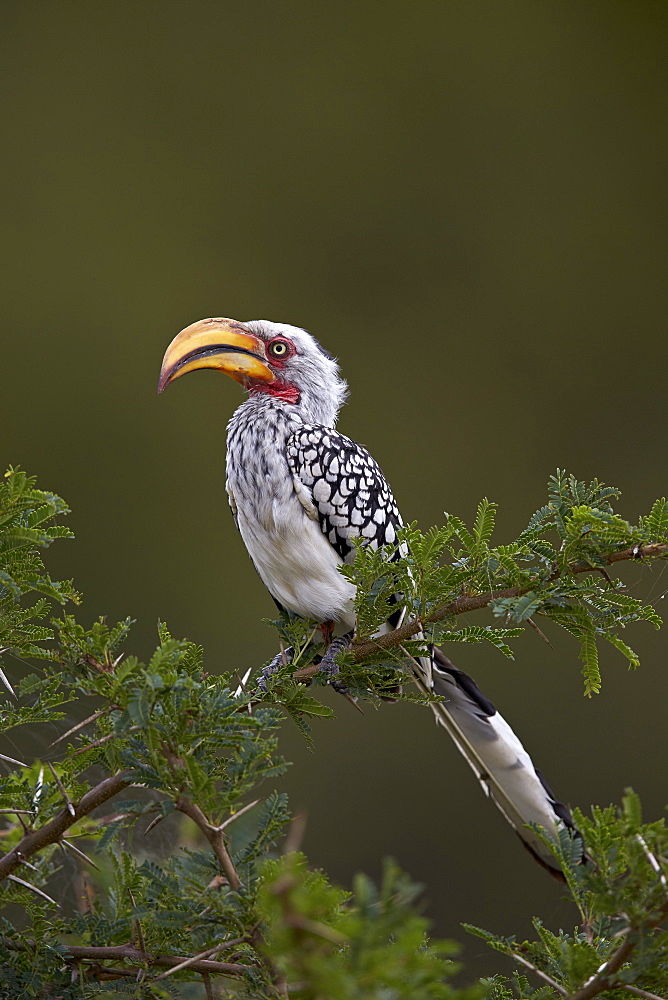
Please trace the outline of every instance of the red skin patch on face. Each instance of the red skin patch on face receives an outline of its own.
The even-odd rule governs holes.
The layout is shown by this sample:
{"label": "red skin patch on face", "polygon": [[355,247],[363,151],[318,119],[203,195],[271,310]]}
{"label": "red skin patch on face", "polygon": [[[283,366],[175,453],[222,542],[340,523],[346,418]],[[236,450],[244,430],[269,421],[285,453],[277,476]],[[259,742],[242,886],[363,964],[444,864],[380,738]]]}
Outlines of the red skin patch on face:
{"label": "red skin patch on face", "polygon": [[296,386],[278,381],[270,384],[262,383],[253,386],[250,391],[252,395],[261,392],[268,394],[274,397],[288,402],[294,404],[298,403],[300,399],[300,393]]}
{"label": "red skin patch on face", "polygon": [[[300,391],[293,385],[280,380],[280,376],[274,383],[263,383],[259,382],[250,386],[250,394],[253,395],[260,392],[268,394],[275,398],[283,400],[296,405],[300,399]],[[272,344],[277,342],[286,345],[289,353],[282,359],[271,357],[271,368],[279,371],[285,368],[285,362],[296,353],[294,345],[287,338],[277,337],[266,346],[269,351]]]}

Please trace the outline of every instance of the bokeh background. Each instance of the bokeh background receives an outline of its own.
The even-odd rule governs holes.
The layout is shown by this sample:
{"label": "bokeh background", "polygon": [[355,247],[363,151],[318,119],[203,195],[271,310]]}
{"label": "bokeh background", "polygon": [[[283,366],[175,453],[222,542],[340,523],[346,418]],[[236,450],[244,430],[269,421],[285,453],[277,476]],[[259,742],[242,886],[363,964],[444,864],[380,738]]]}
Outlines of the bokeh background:
{"label": "bokeh background", "polygon": [[[339,426],[372,449],[392,483],[406,517],[428,527],[449,510],[469,519],[483,494],[500,503],[498,541],[513,537],[544,499],[546,478],[557,466],[619,485],[632,520],[666,490],[666,5],[661,2],[361,2],[345,4],[259,0],[107,2],[5,3],[0,10],[2,170],[2,463],[18,463],[70,502],[76,542],[55,546],[48,558],[53,574],[73,576],[85,595],[82,617],[133,615],[135,651],[149,655],[158,618],[206,646],[209,670],[257,665],[275,651],[275,635],[259,620],[274,613],[237,536],[224,499],[224,425],[241,398],[238,386],[209,372],[184,379],[158,399],[155,389],[163,349],[179,329],[201,316],[266,317],[306,326],[340,359],[353,391]],[[403,705],[359,714],[335,699],[338,719],[317,725],[315,754],[287,729],[284,750],[295,762],[285,782],[294,806],[309,810],[305,846],[313,862],[347,885],[358,869],[378,876],[382,856],[393,855],[425,886],[425,904],[439,934],[464,938],[460,919],[508,933],[528,934],[535,911],[553,926],[571,926],[577,917],[521,848],[427,712]],[[504,711],[560,795],[580,806],[617,800],[627,784],[643,794],[648,816],[659,817],[666,799],[666,641],[646,624],[627,637],[644,657],[633,676],[613,648],[603,650],[604,692],[590,701],[583,699],[576,646],[552,634],[553,650],[531,632],[519,644],[516,662],[473,646],[449,651]],[[668,586],[666,566],[626,570],[634,593],[659,597]],[[465,952],[470,975],[498,970],[503,960],[469,939]]]}

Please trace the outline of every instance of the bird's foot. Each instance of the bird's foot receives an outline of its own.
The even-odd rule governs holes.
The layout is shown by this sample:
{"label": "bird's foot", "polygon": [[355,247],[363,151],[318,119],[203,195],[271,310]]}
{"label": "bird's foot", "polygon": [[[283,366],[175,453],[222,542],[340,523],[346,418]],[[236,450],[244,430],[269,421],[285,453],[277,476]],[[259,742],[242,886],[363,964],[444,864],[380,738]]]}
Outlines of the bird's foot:
{"label": "bird's foot", "polygon": [[339,653],[347,650],[351,647],[354,634],[352,631],[331,641],[319,664],[319,669],[327,676],[329,684],[335,691],[343,696],[361,712],[361,710],[357,704],[357,699],[351,696],[344,684],[336,678],[341,669],[335,660]]}
{"label": "bird's foot", "polygon": [[268,678],[277,673],[280,668],[291,663],[294,656],[294,647],[288,647],[282,650],[262,669],[258,682],[258,686],[261,690],[266,692]]}
{"label": "bird's foot", "polygon": [[334,679],[340,671],[339,665],[336,662],[336,658],[340,652],[348,650],[352,644],[353,633],[349,632],[342,636],[332,640],[329,644],[319,664],[319,668],[327,677],[331,685],[337,690],[341,687]]}

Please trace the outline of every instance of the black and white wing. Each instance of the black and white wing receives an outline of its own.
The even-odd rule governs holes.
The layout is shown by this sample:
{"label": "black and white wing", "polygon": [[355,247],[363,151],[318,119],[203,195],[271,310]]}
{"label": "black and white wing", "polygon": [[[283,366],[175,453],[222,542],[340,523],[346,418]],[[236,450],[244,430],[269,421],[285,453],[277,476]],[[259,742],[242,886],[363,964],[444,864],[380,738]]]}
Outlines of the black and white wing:
{"label": "black and white wing", "polygon": [[349,438],[330,428],[305,425],[288,438],[287,457],[293,476],[308,489],[317,512],[321,529],[343,561],[350,562],[354,557],[353,537],[366,539],[374,548],[395,542],[398,528],[402,525],[400,514],[388,483],[378,465],[366,449]]}

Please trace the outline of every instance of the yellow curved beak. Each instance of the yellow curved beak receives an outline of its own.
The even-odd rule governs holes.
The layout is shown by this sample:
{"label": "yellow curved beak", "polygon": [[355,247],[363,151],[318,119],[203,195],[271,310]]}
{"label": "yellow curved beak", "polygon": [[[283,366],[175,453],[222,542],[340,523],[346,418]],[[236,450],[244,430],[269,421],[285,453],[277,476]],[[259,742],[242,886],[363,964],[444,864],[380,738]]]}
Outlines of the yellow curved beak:
{"label": "yellow curved beak", "polygon": [[169,383],[195,369],[210,368],[223,372],[244,385],[248,378],[270,383],[277,378],[267,365],[263,342],[235,320],[220,318],[208,318],[194,323],[182,330],[170,344],[164,356],[157,391],[162,392]]}

